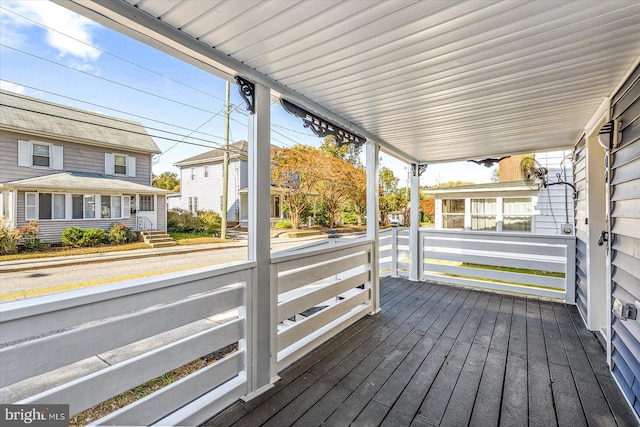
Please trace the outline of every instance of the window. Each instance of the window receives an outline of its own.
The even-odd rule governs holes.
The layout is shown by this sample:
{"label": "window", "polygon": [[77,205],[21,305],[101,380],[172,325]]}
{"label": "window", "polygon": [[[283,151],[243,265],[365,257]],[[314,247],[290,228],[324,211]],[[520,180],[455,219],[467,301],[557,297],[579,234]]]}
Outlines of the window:
{"label": "window", "polygon": [[52,219],[52,193],[38,193],[38,219],[43,220]]}
{"label": "window", "polygon": [[105,153],[105,175],[123,175],[132,177],[136,177],[136,158],[132,156],[124,155],[126,154]]}
{"label": "window", "polygon": [[93,195],[85,195],[84,198],[84,218],[91,219],[95,218],[96,212],[95,206],[96,204],[95,196]]}
{"label": "window", "polygon": [[25,193],[25,220],[41,220],[62,219],[66,218],[66,194],[46,193]]}
{"label": "window", "polygon": [[442,206],[443,228],[448,229],[460,229],[464,228],[465,203],[465,199],[444,199],[442,202]]}
{"label": "window", "polygon": [[37,144],[33,144],[33,150],[32,165],[35,166],[50,167],[50,146],[48,145]]}
{"label": "window", "polygon": [[37,219],[37,193],[26,193],[25,198],[25,220],[32,220]]}
{"label": "window", "polygon": [[195,181],[196,179],[196,168],[191,168],[190,173],[191,171],[191,181]]}
{"label": "window", "polygon": [[73,194],[72,197],[72,219],[82,219],[84,218],[83,211],[83,200],[84,196],[80,194]]}
{"label": "window", "polygon": [[196,197],[189,197],[188,200],[188,209],[191,213],[196,214],[198,210],[198,198]]}
{"label": "window", "polygon": [[208,178],[209,176],[209,166],[204,166],[204,172],[203,170],[204,176],[204,178]]}
{"label": "window", "polygon": [[496,230],[496,198],[488,198],[486,199],[471,199],[471,230]]}
{"label": "window", "polygon": [[127,157],[123,155],[114,155],[114,170],[115,174],[127,175]]}
{"label": "window", "polygon": [[140,195],[139,198],[139,211],[154,211],[154,196],[152,195]]}
{"label": "window", "polygon": [[532,221],[533,209],[531,197],[526,197],[524,198],[507,198],[503,199],[503,231],[509,231],[532,232]]}
{"label": "window", "polygon": [[10,210],[10,201],[11,193],[7,191],[0,193],[0,215],[8,217],[12,217]]}
{"label": "window", "polygon": [[18,143],[18,166],[42,168],[47,168],[59,170],[63,170],[63,147],[41,142],[25,141],[20,140]]}

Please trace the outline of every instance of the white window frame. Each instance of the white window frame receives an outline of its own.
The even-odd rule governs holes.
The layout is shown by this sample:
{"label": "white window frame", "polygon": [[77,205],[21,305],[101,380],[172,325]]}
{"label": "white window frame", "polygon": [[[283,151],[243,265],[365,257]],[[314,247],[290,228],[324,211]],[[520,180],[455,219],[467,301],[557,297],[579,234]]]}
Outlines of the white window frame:
{"label": "white window frame", "polygon": [[197,178],[197,171],[195,167],[191,167],[193,168],[190,168],[190,180],[191,182],[195,182]]}
{"label": "white window frame", "polygon": [[[34,220],[39,221],[62,221],[67,220],[69,216],[67,198],[68,193],[50,192],[25,192],[25,220],[28,221]],[[39,216],[40,205],[39,200],[41,194],[51,194],[51,218],[41,219]],[[64,212],[62,217],[56,219],[55,210],[56,196],[63,196],[63,206]],[[29,204],[29,196],[33,196],[34,200],[33,204]],[[34,215],[29,215],[29,208],[34,209]]]}
{"label": "white window frame", "polygon": [[[534,205],[532,196],[525,196],[519,197],[513,196],[515,197],[503,197],[501,202],[502,208],[502,230],[507,232],[511,232],[534,233],[534,217],[535,217],[533,205]],[[528,214],[507,214],[504,208],[506,200],[507,201],[511,199],[529,199],[530,211]],[[504,230],[504,222],[507,217],[530,217],[530,230]]]}
{"label": "white window frame", "polygon": [[197,214],[198,206],[198,197],[196,196],[191,196],[189,197],[188,198],[188,209],[191,213],[195,215]]}
{"label": "white window frame", "polygon": [[[154,212],[155,210],[155,198],[153,194],[140,194],[139,197],[139,202],[138,211],[141,212]],[[150,198],[151,208],[152,209],[146,209],[145,203],[143,203],[143,198],[148,198],[146,197]]]}
{"label": "white window frame", "polygon": [[[136,177],[136,157],[132,156],[122,153],[105,153],[105,175],[114,176],[121,176]],[[126,169],[124,174],[116,173],[115,168],[115,157],[124,157],[125,159]]]}
{"label": "white window frame", "polygon": [[208,178],[209,176],[209,166],[207,165],[206,164],[203,168],[203,174],[204,178]]}
{"label": "white window frame", "polygon": [[[466,213],[466,205],[465,198],[448,198],[446,199],[442,199],[442,229],[456,230],[457,229],[464,229],[464,224],[465,220],[464,220]],[[462,201],[462,202],[465,207],[462,212],[456,212],[452,213],[448,212],[445,212],[445,205],[447,200],[458,200]],[[446,226],[447,220],[446,222],[447,217],[458,217],[462,218],[463,223],[463,227],[459,228],[457,227],[447,228]]]}
{"label": "white window frame", "polygon": [[[18,166],[27,167],[36,169],[53,170],[63,170],[63,153],[64,151],[62,146],[55,145],[51,143],[39,141],[32,141],[18,140]],[[41,165],[34,165],[33,159],[34,155],[34,147],[36,145],[49,147],[49,163],[47,166]]]}
{"label": "white window frame", "polygon": [[[35,220],[39,219],[38,218],[38,193],[34,192],[25,192],[25,221]],[[29,203],[29,196],[33,196],[33,203]],[[33,209],[33,214],[29,215],[29,208]]]}
{"label": "white window frame", "polygon": [[[475,197],[470,199],[470,210],[469,210],[471,221],[471,230],[480,231],[498,231],[498,208],[500,200],[496,197]],[[491,213],[481,212],[483,213],[473,212],[474,200],[484,200],[482,201],[493,200],[495,207],[495,212]],[[474,219],[478,217],[484,217],[493,218],[495,225],[495,229],[478,229],[473,227]]]}

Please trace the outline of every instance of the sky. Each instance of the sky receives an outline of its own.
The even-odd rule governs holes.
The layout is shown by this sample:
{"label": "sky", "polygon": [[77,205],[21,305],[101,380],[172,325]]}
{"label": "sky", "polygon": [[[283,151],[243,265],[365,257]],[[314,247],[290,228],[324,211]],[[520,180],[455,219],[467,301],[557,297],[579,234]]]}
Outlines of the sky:
{"label": "sky", "polygon": [[[225,81],[204,71],[45,0],[13,1],[0,2],[0,88],[82,109],[142,122],[162,152],[154,161],[153,173],[157,174],[167,171],[178,172],[173,163],[220,146],[224,140]],[[296,144],[318,146],[322,141],[305,128],[300,120],[288,114],[278,104],[272,104],[272,144],[289,148]],[[468,162],[429,165],[420,182],[422,186],[451,181],[490,182],[491,170]],[[247,138],[247,112],[236,85],[232,83],[230,94],[232,108],[230,134],[231,142]],[[407,164],[382,153],[380,166],[392,169],[402,187],[408,184]]]}

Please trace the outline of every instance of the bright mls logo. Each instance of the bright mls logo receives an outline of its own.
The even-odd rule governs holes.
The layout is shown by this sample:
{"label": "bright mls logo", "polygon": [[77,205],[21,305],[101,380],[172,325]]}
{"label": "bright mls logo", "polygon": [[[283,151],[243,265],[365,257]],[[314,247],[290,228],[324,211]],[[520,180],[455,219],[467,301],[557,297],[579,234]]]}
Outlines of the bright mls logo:
{"label": "bright mls logo", "polygon": [[21,426],[30,425],[44,427],[64,427],[68,426],[69,412],[69,405],[59,404],[54,404],[50,405],[0,405],[0,418],[2,426]]}

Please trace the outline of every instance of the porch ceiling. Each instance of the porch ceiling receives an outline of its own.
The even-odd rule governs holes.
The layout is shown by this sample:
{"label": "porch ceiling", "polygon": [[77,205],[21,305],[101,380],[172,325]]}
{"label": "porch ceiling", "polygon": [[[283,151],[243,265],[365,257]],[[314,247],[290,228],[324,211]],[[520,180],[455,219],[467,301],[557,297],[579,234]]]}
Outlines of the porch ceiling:
{"label": "porch ceiling", "polygon": [[608,2],[600,1],[448,1],[256,1],[100,0],[76,4],[76,0],[56,0],[62,4],[173,53],[181,52],[184,58],[203,66],[214,66],[228,75],[239,74],[268,85],[289,99],[381,143],[383,149],[411,162],[429,162],[469,159],[571,146],[581,135],[586,124],[640,55],[640,3],[636,0]]}

